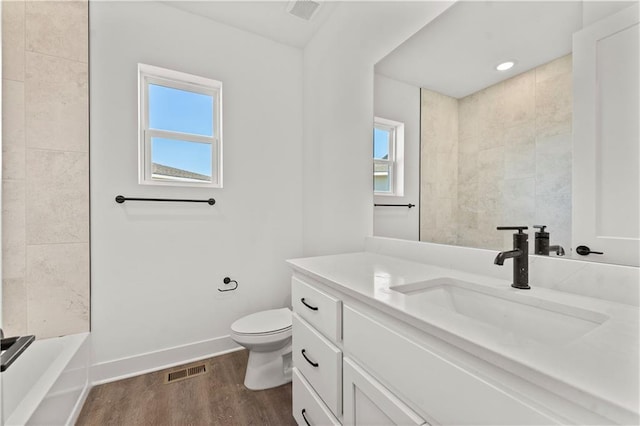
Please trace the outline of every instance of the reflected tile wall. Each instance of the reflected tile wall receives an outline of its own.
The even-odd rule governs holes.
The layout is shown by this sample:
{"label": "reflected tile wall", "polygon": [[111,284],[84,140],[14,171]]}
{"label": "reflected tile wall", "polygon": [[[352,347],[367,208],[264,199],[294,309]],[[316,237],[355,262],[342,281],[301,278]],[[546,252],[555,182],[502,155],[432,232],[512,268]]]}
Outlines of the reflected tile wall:
{"label": "reflected tile wall", "polygon": [[[495,230],[498,225],[548,225],[552,239],[551,243],[570,248],[571,219],[571,153],[572,93],[572,56],[567,55],[460,99],[446,98],[447,109],[443,108],[446,96],[422,89],[422,155],[421,240],[499,250],[512,247],[511,233],[502,233]],[[452,122],[453,118],[443,118],[444,113],[458,114],[457,144],[450,143],[451,150],[455,145],[457,161],[452,157],[442,157],[443,122]],[[444,197],[456,200],[455,204],[447,204],[445,212],[453,205],[452,215],[454,222],[440,222],[432,206],[441,205]],[[456,176],[441,170],[448,166]],[[447,135],[450,141],[456,140],[455,136]],[[531,249],[534,240],[532,230]],[[423,190],[428,184],[429,192]]]}
{"label": "reflected tile wall", "polygon": [[51,2],[15,0],[3,3],[2,13],[3,93],[3,177],[2,221],[3,231],[3,319],[6,335],[28,334],[43,338],[89,330],[89,271],[88,64],[88,1],[72,1]]}
{"label": "reflected tile wall", "polygon": [[425,89],[421,89],[421,171],[420,240],[447,244],[455,244],[457,239],[457,229],[456,212],[458,208],[457,188],[458,184],[458,103],[456,99]]}

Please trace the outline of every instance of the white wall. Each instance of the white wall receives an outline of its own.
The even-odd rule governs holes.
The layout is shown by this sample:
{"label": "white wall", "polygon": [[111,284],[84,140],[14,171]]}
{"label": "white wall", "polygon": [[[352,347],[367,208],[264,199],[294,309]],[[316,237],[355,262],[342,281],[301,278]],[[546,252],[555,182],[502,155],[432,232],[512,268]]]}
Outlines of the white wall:
{"label": "white wall", "polygon": [[613,1],[610,0],[606,1],[583,1],[583,26],[585,27],[597,21],[613,14],[637,2],[637,0]]}
{"label": "white wall", "polygon": [[314,255],[362,250],[365,236],[373,235],[372,151],[374,64],[452,4],[452,2],[345,2],[340,4],[304,50],[304,136],[303,140],[304,232],[304,255]]}
{"label": "white wall", "polygon": [[[233,320],[257,310],[284,306],[289,303],[290,271],[283,260],[302,255],[302,114],[302,51],[154,2],[91,2],[90,14],[91,146],[92,333],[96,364],[104,365],[116,360],[226,336]],[[137,62],[149,64],[220,80],[224,85],[224,189],[146,187],[137,184]],[[117,194],[128,196],[185,198],[216,198],[216,205],[138,202],[114,203]],[[217,290],[226,275],[239,281],[239,290],[223,294]],[[177,358],[163,358],[163,364],[181,361],[191,356],[188,346]],[[154,367],[143,363],[142,368]]]}
{"label": "white wall", "polygon": [[404,123],[404,193],[403,197],[374,196],[374,203],[391,204],[413,204],[417,206],[413,208],[387,207],[378,207],[373,210],[374,214],[373,235],[379,236],[412,240],[417,241],[419,237],[419,193],[420,175],[419,171],[420,163],[420,88],[377,74],[374,79],[374,112],[377,117],[385,118]]}

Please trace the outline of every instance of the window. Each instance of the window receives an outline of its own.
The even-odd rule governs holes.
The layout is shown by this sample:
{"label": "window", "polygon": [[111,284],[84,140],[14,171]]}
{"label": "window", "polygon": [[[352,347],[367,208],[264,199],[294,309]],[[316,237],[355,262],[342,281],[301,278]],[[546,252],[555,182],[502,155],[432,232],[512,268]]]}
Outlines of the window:
{"label": "window", "polygon": [[218,81],[147,65],[139,64],[139,183],[157,185],[222,187],[222,83]]}
{"label": "window", "polygon": [[390,195],[403,196],[403,178],[404,124],[399,122],[376,117],[374,121],[373,155],[374,159],[373,178],[375,195]]}

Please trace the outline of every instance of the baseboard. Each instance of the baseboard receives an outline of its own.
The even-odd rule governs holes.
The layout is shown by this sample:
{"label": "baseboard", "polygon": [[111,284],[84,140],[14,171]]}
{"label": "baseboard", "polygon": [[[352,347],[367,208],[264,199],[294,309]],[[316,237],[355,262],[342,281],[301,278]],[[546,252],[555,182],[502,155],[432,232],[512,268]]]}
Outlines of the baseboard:
{"label": "baseboard", "polygon": [[91,367],[91,386],[94,386],[127,378],[160,370],[243,349],[228,336],[222,337],[142,354],[107,362],[96,364]]}

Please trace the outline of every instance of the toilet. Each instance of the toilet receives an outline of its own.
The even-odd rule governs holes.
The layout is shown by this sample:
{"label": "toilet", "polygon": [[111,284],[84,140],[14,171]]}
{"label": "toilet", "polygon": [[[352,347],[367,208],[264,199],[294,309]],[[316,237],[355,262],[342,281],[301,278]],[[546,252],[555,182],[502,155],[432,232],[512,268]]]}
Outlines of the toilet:
{"label": "toilet", "polygon": [[253,313],[237,320],[231,326],[231,338],[236,342],[249,350],[249,356],[244,383],[247,388],[253,390],[262,390],[282,385],[291,381],[292,321],[292,314],[289,308],[281,308]]}

